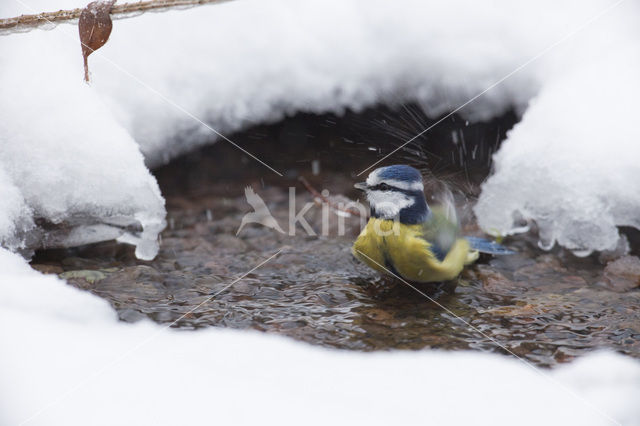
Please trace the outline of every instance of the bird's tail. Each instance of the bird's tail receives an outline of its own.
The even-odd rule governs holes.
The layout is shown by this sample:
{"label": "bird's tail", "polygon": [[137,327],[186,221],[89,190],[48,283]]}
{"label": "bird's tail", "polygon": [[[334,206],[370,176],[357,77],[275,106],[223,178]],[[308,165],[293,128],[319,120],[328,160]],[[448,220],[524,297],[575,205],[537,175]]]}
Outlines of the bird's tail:
{"label": "bird's tail", "polygon": [[469,242],[472,249],[482,253],[496,255],[506,255],[515,254],[515,252],[497,243],[497,242],[488,240],[484,238],[478,237],[472,237],[468,236],[464,238]]}

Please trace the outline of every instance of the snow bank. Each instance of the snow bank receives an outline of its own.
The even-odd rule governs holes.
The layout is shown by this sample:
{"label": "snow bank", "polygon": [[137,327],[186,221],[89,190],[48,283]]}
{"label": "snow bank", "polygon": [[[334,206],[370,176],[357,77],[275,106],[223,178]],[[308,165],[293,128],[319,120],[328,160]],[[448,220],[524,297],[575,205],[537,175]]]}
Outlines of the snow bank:
{"label": "snow bank", "polygon": [[95,90],[85,85],[78,76],[77,48],[70,52],[66,37],[54,32],[35,32],[0,38],[0,153],[0,245],[14,250],[44,247],[74,246],[97,241],[120,238],[137,245],[136,255],[149,260],[157,253],[157,235],[164,227],[164,202],[156,182],[147,169],[137,144],[122,126],[117,123]]}
{"label": "snow bank", "polygon": [[[88,293],[67,285],[61,280],[52,275],[44,275],[30,268],[23,258],[4,249],[0,248],[0,312],[4,315],[18,314],[24,316],[34,316],[44,318],[49,318],[53,321],[62,321],[68,324],[86,324],[112,322],[117,321],[117,315],[105,300],[91,296]],[[19,322],[2,324],[2,331],[12,329],[16,332],[24,331]]]}
{"label": "snow bank", "polygon": [[[183,108],[225,134],[259,123],[275,121],[295,112],[340,112],[347,108],[359,110],[380,101],[392,103],[414,99],[422,103],[429,114],[438,115],[463,102],[522,63],[560,35],[567,23],[560,19],[550,20],[546,32],[533,36],[536,26],[528,14],[541,17],[543,5],[532,5],[522,12],[505,0],[494,7],[464,1],[430,4],[415,0],[401,0],[390,7],[386,0],[310,1],[281,0],[269,1],[249,0],[173,13],[149,14],[130,20],[118,21],[110,42],[92,64],[96,87],[110,99],[116,113],[138,142],[150,165],[165,162],[177,154],[218,138],[212,132],[184,113]],[[501,113],[511,106],[523,107],[540,85],[534,72],[518,74],[480,99],[466,111],[473,118],[487,118]]]}
{"label": "snow bank", "polygon": [[619,236],[617,226],[630,226],[640,229],[640,131],[635,118],[640,91],[640,29],[637,25],[638,10],[625,18],[603,21],[601,39],[593,40],[599,33],[591,34],[590,49],[568,52],[564,62],[568,68],[548,78],[538,96],[532,101],[521,122],[508,134],[508,138],[494,158],[495,173],[485,184],[475,210],[481,226],[488,231],[505,234],[518,232],[519,218],[535,220],[539,228],[541,248],[550,249],[556,242],[580,255],[586,255],[595,250],[612,250],[625,243]]}
{"label": "snow bank", "polygon": [[[637,225],[628,212],[638,208],[637,188],[621,197],[638,170],[625,160],[637,154],[633,110],[617,97],[636,94],[640,71],[632,47],[640,41],[633,19],[639,12],[635,2],[624,2],[585,26],[613,1],[472,2],[465,0],[435,3],[416,0],[397,0],[391,7],[387,0],[271,0],[246,0],[115,21],[110,41],[90,58],[94,88],[84,88],[76,27],[62,24],[53,30],[11,35],[0,39],[3,128],[0,143],[13,146],[27,144],[3,156],[1,181],[15,201],[0,208],[0,235],[6,246],[24,245],[24,238],[15,235],[35,225],[16,212],[31,210],[32,218],[58,221],[81,215],[92,233],[81,230],[62,244],[115,237],[122,224],[148,221],[145,241],[151,241],[162,221],[161,200],[133,145],[134,140],[152,167],[218,138],[198,118],[224,134],[258,123],[277,120],[296,111],[321,112],[363,108],[378,102],[393,103],[415,99],[433,116],[449,111],[514,71],[519,70],[461,111],[473,121],[491,118],[513,106],[522,112],[534,101],[496,159],[496,175],[485,187],[476,213],[484,229],[503,233],[514,232],[513,214],[538,221],[545,247],[556,241],[577,251],[612,248],[618,239],[615,224]],[[49,0],[33,0],[26,2],[2,2],[0,17],[51,9]],[[56,7],[65,8],[84,5],[86,0],[57,0]],[[51,162],[43,172],[37,154]],[[65,177],[47,174],[53,169],[66,172]],[[537,58],[546,48],[564,40],[558,46]],[[56,187],[42,185],[53,176]],[[31,231],[31,237],[38,243],[43,237]]]}
{"label": "snow bank", "polygon": [[[358,110],[378,102],[393,103],[416,99],[430,115],[438,115],[465,101],[511,71],[563,35],[569,25],[578,23],[601,5],[597,1],[576,10],[570,3],[558,5],[552,1],[528,5],[515,5],[506,0],[489,5],[463,0],[428,4],[419,0],[399,0],[391,8],[386,0],[275,0],[271,1],[245,0],[187,10],[144,15],[114,22],[114,30],[108,43],[90,58],[94,86],[103,96],[114,114],[139,144],[150,165],[157,165],[199,145],[216,140],[217,136],[197,121],[189,112],[225,135],[253,124],[274,121],[298,111],[317,112]],[[505,81],[464,110],[472,119],[486,119],[502,113],[512,106],[522,109],[539,88],[540,84],[535,65]],[[61,25],[50,33],[38,32],[42,39],[53,32],[68,35],[67,43],[57,47],[75,57],[78,51],[77,29],[68,25]],[[0,6],[0,15],[17,15],[51,7],[48,0],[31,0],[29,9],[16,2]],[[85,0],[57,0],[57,7],[81,7]],[[546,25],[541,28],[537,22],[543,19]],[[73,76],[81,76],[81,67]]]}
{"label": "snow bank", "polygon": [[584,358],[574,364],[541,374],[521,363],[502,356],[468,352],[410,351],[373,354],[322,349],[263,334],[214,329],[192,332],[169,331],[151,323],[120,324],[104,300],[69,287],[60,280],[31,271],[21,258],[0,248],[0,316],[0,416],[0,424],[57,425],[83,425],[144,424],[165,425],[215,423],[226,424],[444,424],[566,424],[601,425],[612,423],[599,409],[626,425],[640,425],[640,362],[609,352]]}

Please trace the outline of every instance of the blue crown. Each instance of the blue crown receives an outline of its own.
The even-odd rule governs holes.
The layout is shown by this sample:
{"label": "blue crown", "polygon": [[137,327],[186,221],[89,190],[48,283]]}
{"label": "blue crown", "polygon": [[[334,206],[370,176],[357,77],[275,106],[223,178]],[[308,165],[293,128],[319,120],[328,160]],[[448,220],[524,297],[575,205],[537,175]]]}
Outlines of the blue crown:
{"label": "blue crown", "polygon": [[393,166],[382,167],[379,172],[378,177],[382,179],[390,179],[409,182],[422,181],[422,176],[419,170],[407,165],[391,165]]}

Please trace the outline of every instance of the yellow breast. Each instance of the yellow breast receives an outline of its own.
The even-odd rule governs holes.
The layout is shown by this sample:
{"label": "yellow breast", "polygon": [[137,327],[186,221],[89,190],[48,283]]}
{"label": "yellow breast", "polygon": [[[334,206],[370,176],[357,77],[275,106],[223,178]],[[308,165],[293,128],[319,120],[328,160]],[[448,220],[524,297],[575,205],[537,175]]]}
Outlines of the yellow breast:
{"label": "yellow breast", "polygon": [[465,265],[475,260],[477,253],[470,253],[469,243],[464,239],[457,239],[443,261],[439,261],[431,250],[431,244],[422,238],[423,228],[422,224],[412,225],[405,225],[394,221],[371,218],[368,223],[355,242],[351,250],[354,256],[372,268],[381,272],[396,274],[408,281],[421,282],[433,282],[450,280],[457,277]]}

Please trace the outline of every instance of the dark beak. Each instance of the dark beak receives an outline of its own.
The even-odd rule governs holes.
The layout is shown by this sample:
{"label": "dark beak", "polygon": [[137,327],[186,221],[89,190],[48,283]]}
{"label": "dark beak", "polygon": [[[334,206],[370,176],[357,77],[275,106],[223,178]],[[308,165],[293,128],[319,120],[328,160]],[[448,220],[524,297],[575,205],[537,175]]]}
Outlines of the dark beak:
{"label": "dark beak", "polygon": [[366,183],[367,182],[362,182],[354,184],[354,187],[359,190],[366,191],[368,187]]}

